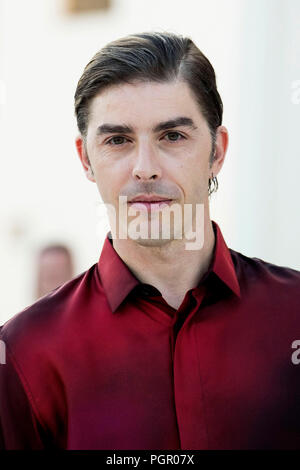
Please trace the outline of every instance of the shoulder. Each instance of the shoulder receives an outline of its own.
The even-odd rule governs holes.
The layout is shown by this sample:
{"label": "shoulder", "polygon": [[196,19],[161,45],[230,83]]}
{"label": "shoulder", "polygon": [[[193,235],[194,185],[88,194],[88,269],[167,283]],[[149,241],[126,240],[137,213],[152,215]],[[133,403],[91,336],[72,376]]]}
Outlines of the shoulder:
{"label": "shoulder", "polygon": [[0,338],[11,348],[13,352],[21,352],[30,346],[31,351],[37,347],[45,347],[50,343],[55,344],[61,331],[66,331],[67,325],[70,326],[82,312],[82,307],[90,296],[90,290],[94,288],[95,269],[96,265],[94,265],[87,270],[77,276],[49,293],[28,306],[8,320],[0,327]]}
{"label": "shoulder", "polygon": [[241,284],[245,287],[249,287],[262,286],[266,288],[274,289],[273,293],[276,294],[276,288],[280,293],[284,290],[300,294],[300,271],[286,266],[278,265],[256,257],[249,257],[234,250],[230,249],[231,256],[234,264],[237,276]]}

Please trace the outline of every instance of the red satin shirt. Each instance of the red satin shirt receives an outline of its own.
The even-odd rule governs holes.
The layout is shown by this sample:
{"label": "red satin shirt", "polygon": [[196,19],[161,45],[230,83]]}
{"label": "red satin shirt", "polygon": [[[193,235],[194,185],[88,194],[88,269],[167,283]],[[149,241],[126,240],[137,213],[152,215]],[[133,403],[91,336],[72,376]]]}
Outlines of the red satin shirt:
{"label": "red satin shirt", "polygon": [[214,255],[210,267],[198,286],[188,291],[178,310],[169,306],[155,287],[139,282],[115,251],[108,233],[98,262],[85,272],[43,297],[5,323],[1,328],[0,338],[6,345],[6,364],[0,364],[0,447],[7,449],[139,449],[164,450],[294,448],[300,449],[300,364],[292,362],[293,342],[300,339],[300,272],[243,255],[227,247],[217,223],[213,222],[215,237]]}

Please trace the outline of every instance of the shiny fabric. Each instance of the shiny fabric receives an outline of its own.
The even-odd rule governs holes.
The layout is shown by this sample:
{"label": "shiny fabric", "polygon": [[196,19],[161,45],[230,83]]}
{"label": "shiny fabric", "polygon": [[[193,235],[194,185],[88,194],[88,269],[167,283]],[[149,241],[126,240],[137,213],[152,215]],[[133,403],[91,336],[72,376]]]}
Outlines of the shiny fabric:
{"label": "shiny fabric", "polygon": [[212,221],[215,235],[215,246],[211,265],[199,285],[187,292],[178,310],[168,305],[156,287],[139,282],[115,251],[108,232],[98,263],[14,316],[1,327],[0,338],[6,344],[6,364],[0,364],[0,448],[5,449],[186,449],[225,449],[300,448],[300,366],[292,362],[292,342],[300,338],[300,272],[246,256],[228,248],[218,225]]}

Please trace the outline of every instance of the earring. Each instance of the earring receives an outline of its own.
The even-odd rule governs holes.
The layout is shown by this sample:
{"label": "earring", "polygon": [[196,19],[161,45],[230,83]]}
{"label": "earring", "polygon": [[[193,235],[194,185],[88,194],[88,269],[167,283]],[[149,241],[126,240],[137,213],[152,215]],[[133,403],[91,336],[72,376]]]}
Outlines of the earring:
{"label": "earring", "polygon": [[208,195],[210,196],[212,193],[217,191],[218,187],[218,182],[217,177],[213,175],[213,172],[211,178],[209,178],[208,185]]}

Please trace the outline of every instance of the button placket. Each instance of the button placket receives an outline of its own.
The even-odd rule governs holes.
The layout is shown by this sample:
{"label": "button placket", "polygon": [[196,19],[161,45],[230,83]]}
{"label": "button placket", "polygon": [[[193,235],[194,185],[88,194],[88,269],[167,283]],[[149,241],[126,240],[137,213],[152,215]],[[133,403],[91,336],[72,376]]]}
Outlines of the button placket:
{"label": "button placket", "polygon": [[[199,298],[198,294],[196,299],[193,295],[194,304],[191,311],[188,314],[177,334],[177,337],[174,345],[173,364],[174,390],[174,396],[178,427],[181,444],[181,448],[186,449],[204,448],[207,444],[207,434],[206,427],[201,410],[203,409],[201,388],[199,381],[197,347],[193,333],[193,319],[199,308],[204,295]],[[197,428],[197,434],[194,433]]]}

